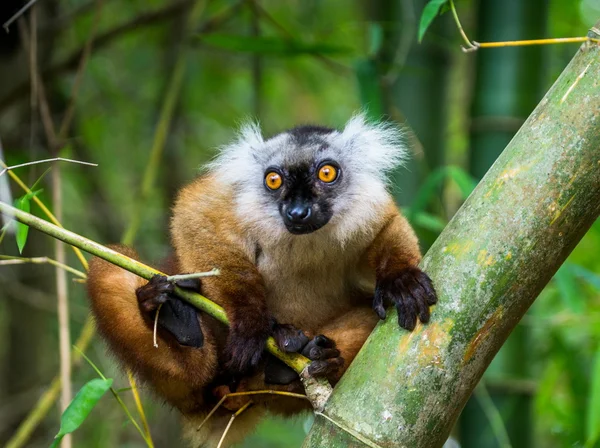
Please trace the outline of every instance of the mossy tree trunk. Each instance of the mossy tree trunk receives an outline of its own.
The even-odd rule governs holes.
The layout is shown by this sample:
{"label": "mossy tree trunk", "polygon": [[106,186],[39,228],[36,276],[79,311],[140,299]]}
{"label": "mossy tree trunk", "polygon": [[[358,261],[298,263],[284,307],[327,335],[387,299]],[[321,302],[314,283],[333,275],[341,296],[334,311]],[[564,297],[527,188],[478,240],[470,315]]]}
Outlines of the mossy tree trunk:
{"label": "mossy tree trunk", "polygon": [[323,412],[317,415],[314,425],[305,442],[304,447],[437,447],[443,444],[470,394],[494,356],[539,293],[600,213],[600,47],[584,45],[426,255],[422,265],[436,283],[440,301],[433,311],[431,323],[408,333],[399,329],[393,313],[377,327],[334,391]]}
{"label": "mossy tree trunk", "polygon": [[[495,51],[481,51],[476,54],[476,59],[470,134],[470,172],[476,179],[481,179],[504,149],[542,96],[542,82],[546,78],[543,59],[544,47],[540,46],[499,48]],[[489,367],[484,377],[489,393],[505,424],[508,439],[513,448],[526,448],[531,446],[531,436],[534,424],[531,420],[532,392],[509,387],[517,381],[527,379],[530,366],[528,362],[529,330],[524,326],[518,324]],[[477,11],[477,40],[484,42],[545,38],[547,0],[479,0]],[[500,446],[503,441],[498,438],[479,400],[474,397],[467,403],[460,420],[460,441],[463,448],[491,448]]]}

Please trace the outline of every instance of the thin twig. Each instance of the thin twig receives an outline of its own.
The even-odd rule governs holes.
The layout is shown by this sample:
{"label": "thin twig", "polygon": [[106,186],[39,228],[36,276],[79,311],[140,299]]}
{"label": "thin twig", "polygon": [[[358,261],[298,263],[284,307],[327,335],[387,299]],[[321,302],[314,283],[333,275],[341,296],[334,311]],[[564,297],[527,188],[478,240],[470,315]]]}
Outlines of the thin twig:
{"label": "thin twig", "polygon": [[0,255],[0,265],[8,265],[25,264],[29,263],[34,264],[50,264],[56,267],[60,268],[77,276],[83,279],[87,279],[87,275],[83,272],[73,268],[72,267],[45,256],[39,257],[17,257],[2,255]]}
{"label": "thin twig", "polygon": [[238,416],[251,406],[254,402],[250,401],[233,414],[225,429],[217,446],[217,448],[221,448],[221,447],[226,436],[236,417]]}
{"label": "thin twig", "polygon": [[549,38],[545,39],[523,40],[512,41],[490,42],[481,43],[479,42],[472,42],[478,48],[493,48],[506,47],[521,46],[544,45],[591,42],[600,43],[600,39],[589,37],[567,37],[565,38]]}
{"label": "thin twig", "polygon": [[[62,224],[58,221],[54,215],[46,206],[36,195],[32,195],[32,199],[52,223],[59,227],[62,227]],[[12,171],[8,171],[9,177],[21,188],[28,194],[32,194],[32,190]],[[72,246],[72,249],[86,271],[88,268],[88,263],[84,256],[79,248]],[[0,166],[7,169],[7,166],[0,158]]]}
{"label": "thin twig", "polygon": [[[75,233],[54,225],[49,222],[4,203],[0,202],[0,213],[8,213],[14,215],[15,219],[35,229],[62,241],[68,244],[74,245],[87,252],[148,280],[157,275],[166,275],[153,268]],[[230,324],[223,308],[200,294],[183,289],[176,286],[175,290],[176,294],[196,307],[205,312],[224,324]],[[310,362],[307,358],[296,353],[286,353],[282,351],[272,337],[267,340],[267,350],[301,375]]]}
{"label": "thin twig", "polygon": [[[20,423],[15,433],[7,443],[5,448],[19,448],[26,445],[33,432],[54,405],[60,393],[61,386],[60,375],[54,377],[48,390],[42,396],[27,416],[24,421]],[[94,324],[92,319],[88,318],[75,345],[84,349],[88,346],[94,333]],[[77,366],[81,361],[81,356],[75,350],[72,357],[73,366]]]}
{"label": "thin twig", "polygon": [[[117,390],[112,387],[110,387],[111,392],[118,403],[121,407],[125,413],[128,419],[129,419],[145,441],[148,442],[143,430],[133,416],[126,405],[121,398]],[[81,349],[76,346],[73,346],[73,349],[77,351],[95,371],[103,380],[107,379],[106,377],[99,369],[85,354]]]}
{"label": "thin twig", "polygon": [[220,275],[220,270],[215,268],[210,271],[206,272],[193,273],[189,274],[180,274],[167,276],[166,281],[175,283],[182,280],[193,279],[212,276],[216,276]]}
{"label": "thin twig", "polygon": [[158,349],[157,336],[157,330],[159,317],[159,313],[161,309],[163,304],[161,302],[157,308],[155,316],[153,332],[153,346]]}
{"label": "thin twig", "polygon": [[235,392],[224,395],[219,401],[211,410],[204,419],[195,430],[199,431],[204,425],[212,416],[227,399],[231,397],[241,396],[264,395],[277,395],[309,400],[309,398],[305,395],[294,393],[282,391],[270,390],[260,390],[256,391]]}
{"label": "thin twig", "polygon": [[38,1],[36,0],[31,0],[25,5],[10,18],[3,24],[3,27],[8,34],[9,31],[9,27],[14,21],[18,19],[32,6]]}
{"label": "thin twig", "polygon": [[461,35],[467,46],[468,47],[461,47],[464,52],[473,51],[477,49],[477,48],[469,39],[464,31],[458,16],[453,0],[450,0],[449,3],[451,11],[457,27]]}
{"label": "thin twig", "polygon": [[[39,71],[34,72],[35,84],[37,87],[37,94],[39,102],[39,110],[47,141],[51,150],[54,150],[58,145],[57,137],[51,113],[47,99],[44,85],[41,78]],[[28,27],[23,18],[19,18],[18,23],[20,35],[24,47],[29,55],[31,52],[31,42]]]}
{"label": "thin twig", "polygon": [[28,162],[16,165],[10,166],[6,166],[3,162],[2,165],[4,167],[2,171],[0,171],[0,177],[8,171],[23,167],[35,165],[43,163],[56,162],[58,161],[67,162],[84,165],[97,167],[98,164],[87,162],[69,159],[60,157],[55,157],[53,158],[45,159],[41,160]]}
{"label": "thin twig", "polygon": [[[66,272],[58,266],[56,268],[56,288],[59,332],[59,349],[61,380],[62,385],[61,394],[61,411],[65,412],[72,400],[71,363],[71,344],[69,310],[68,288]],[[59,221],[63,221],[63,209],[62,178],[60,166],[57,166],[52,172],[52,200],[54,208],[54,213]],[[56,262],[63,265],[66,265],[66,254],[65,245],[56,240],[54,249]],[[72,437],[63,437],[61,444],[61,448],[70,448],[72,445]]]}
{"label": "thin twig", "polygon": [[141,400],[137,384],[134,375],[128,368],[127,370],[128,380],[130,384],[130,389],[132,393],[134,400],[135,404],[141,419],[144,432],[142,436],[145,440],[149,448],[154,448],[154,445],[150,429],[144,410]]}

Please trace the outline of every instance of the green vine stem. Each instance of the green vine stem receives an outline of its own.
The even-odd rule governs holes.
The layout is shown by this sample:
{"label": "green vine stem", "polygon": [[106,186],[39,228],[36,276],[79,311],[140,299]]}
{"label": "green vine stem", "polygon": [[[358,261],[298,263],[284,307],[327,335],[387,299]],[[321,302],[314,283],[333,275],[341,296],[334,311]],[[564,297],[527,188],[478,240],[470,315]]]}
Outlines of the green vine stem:
{"label": "green vine stem", "polygon": [[[148,280],[157,275],[167,275],[140,262],[75,233],[55,225],[49,222],[22,211],[6,203],[0,202],[0,213],[10,216],[22,223],[64,242],[105,260]],[[281,351],[272,337],[267,342],[267,350],[297,372],[301,376],[308,398],[317,410],[321,409],[331,391],[331,387],[327,381],[322,379],[314,379],[303,373],[311,361],[299,354],[292,354]],[[195,293],[176,287],[175,292],[182,298],[200,310],[205,312],[224,324],[230,324],[223,308],[200,294]]]}

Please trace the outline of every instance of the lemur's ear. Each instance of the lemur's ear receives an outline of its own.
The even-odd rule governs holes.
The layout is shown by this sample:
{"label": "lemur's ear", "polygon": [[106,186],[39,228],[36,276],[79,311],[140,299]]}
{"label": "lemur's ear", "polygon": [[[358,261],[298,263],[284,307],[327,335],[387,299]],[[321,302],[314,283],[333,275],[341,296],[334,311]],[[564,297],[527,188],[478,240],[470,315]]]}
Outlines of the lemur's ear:
{"label": "lemur's ear", "polygon": [[407,158],[408,152],[406,145],[404,144],[403,133],[399,127],[389,122],[369,123],[363,113],[353,116],[346,124],[340,136],[340,144],[345,148],[353,152],[357,157],[361,157],[367,167],[386,172],[394,168],[403,162]]}
{"label": "lemur's ear", "polygon": [[256,158],[259,154],[264,142],[260,127],[257,122],[248,122],[242,125],[236,137],[230,144],[220,147],[217,156],[209,163],[205,167],[206,170],[218,173],[224,180],[228,180],[234,183],[239,177],[239,173],[244,172],[250,166],[257,162]]}

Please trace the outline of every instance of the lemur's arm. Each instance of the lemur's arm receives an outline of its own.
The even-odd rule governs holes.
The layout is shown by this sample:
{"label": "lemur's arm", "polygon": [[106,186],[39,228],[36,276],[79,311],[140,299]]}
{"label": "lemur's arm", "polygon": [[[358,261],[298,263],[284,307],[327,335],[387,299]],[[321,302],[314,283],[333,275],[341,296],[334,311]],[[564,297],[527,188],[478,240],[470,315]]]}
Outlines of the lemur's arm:
{"label": "lemur's arm", "polygon": [[215,189],[215,180],[208,175],[197,180],[181,190],[175,204],[171,227],[172,238],[180,269],[187,273],[209,271],[215,268],[221,272],[218,276],[204,277],[202,283],[202,294],[224,307],[230,322],[230,326],[224,356],[226,367],[234,373],[245,373],[257,366],[262,357],[268,336],[273,335],[277,325],[269,312],[266,301],[266,289],[262,276],[256,267],[254,258],[256,248],[247,248],[245,234],[239,223],[239,219],[234,213],[234,206],[231,192]]}
{"label": "lemur's arm", "polygon": [[418,316],[422,323],[428,322],[430,314],[429,307],[437,302],[436,294],[429,276],[418,268],[421,257],[417,238],[406,219],[402,216],[394,204],[390,203],[386,211],[385,224],[376,237],[367,252],[367,258],[376,275],[376,287],[373,308],[380,318],[384,319],[386,315],[385,308],[386,303],[392,303],[397,307],[399,325],[408,330],[414,330]]}
{"label": "lemur's arm", "polygon": [[[103,260],[94,257],[90,264],[87,284],[92,309],[98,329],[108,342],[112,350],[122,362],[136,373],[171,404],[178,408],[183,412],[194,412],[202,406],[204,400],[203,393],[205,386],[211,382],[217,372],[217,356],[214,338],[206,324],[200,331],[201,321],[194,309],[178,307],[171,309],[169,305],[162,307],[159,316],[165,325],[160,325],[158,331],[158,347],[153,346],[153,320],[157,305],[151,306],[146,299],[150,295],[150,303],[163,292],[153,290],[154,284]],[[187,333],[202,337],[183,346],[171,332],[164,329],[169,326],[169,320],[173,311],[180,314],[185,313],[189,324],[196,329],[195,333]],[[137,254],[131,249],[120,246],[113,246],[114,249],[132,258],[137,258]],[[173,302],[176,307],[179,302]]]}

